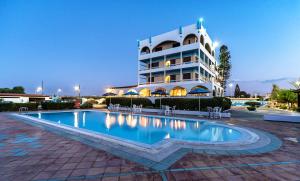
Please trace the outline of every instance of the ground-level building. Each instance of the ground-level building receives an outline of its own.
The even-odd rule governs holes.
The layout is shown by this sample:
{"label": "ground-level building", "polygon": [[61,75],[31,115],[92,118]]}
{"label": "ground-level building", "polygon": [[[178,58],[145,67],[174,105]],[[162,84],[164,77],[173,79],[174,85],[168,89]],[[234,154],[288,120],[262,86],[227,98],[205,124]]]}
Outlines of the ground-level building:
{"label": "ground-level building", "polygon": [[34,94],[25,94],[7,93],[0,93],[0,101],[8,102],[19,103],[39,102],[45,101],[47,100],[50,100],[50,97],[46,95]]}
{"label": "ground-level building", "polygon": [[109,88],[108,91],[112,92],[118,95],[122,95],[128,91],[134,91],[138,92],[140,96],[148,97],[152,96],[151,93],[158,90],[162,90],[172,97],[179,97],[188,96],[188,92],[199,87],[209,90],[212,93],[201,95],[204,96],[224,96],[224,91],[220,83],[222,77],[218,74],[216,56],[215,50],[216,46],[212,41],[206,31],[201,22],[200,21],[195,24],[179,28],[169,32],[138,41],[138,84],[134,86],[114,87]]}

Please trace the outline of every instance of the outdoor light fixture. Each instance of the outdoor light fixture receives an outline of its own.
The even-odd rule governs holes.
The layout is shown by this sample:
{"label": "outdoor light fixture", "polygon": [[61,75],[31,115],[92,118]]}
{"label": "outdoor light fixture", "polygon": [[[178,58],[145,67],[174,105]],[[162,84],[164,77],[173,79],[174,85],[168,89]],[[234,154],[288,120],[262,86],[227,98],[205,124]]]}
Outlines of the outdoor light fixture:
{"label": "outdoor light fixture", "polygon": [[42,92],[42,87],[40,86],[36,88],[36,91],[37,93]]}
{"label": "outdoor light fixture", "polygon": [[204,20],[202,16],[200,19],[199,17],[199,21],[202,23]]}
{"label": "outdoor light fixture", "polygon": [[74,85],[74,91],[78,93],[78,97],[80,97],[80,85],[76,85],[75,87]]}

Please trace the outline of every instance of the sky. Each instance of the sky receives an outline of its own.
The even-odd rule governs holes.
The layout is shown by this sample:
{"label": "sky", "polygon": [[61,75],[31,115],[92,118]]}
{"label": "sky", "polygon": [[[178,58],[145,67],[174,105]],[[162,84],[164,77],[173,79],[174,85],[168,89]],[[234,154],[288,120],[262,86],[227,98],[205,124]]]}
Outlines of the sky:
{"label": "sky", "polygon": [[[80,83],[82,95],[100,95],[109,86],[133,85],[137,83],[137,40],[153,36],[187,25],[195,23],[200,17],[204,17],[204,25],[212,39],[228,46],[232,57],[232,71],[231,80],[236,81],[262,81],[286,78],[295,78],[300,77],[300,0],[294,0],[203,0],[98,0],[18,0],[0,0],[0,87],[12,87],[18,85],[24,86],[27,93],[33,93],[38,85],[44,80],[45,93],[53,95],[59,87],[63,90],[62,95],[74,95],[73,86]],[[260,87],[254,88],[259,91]]]}

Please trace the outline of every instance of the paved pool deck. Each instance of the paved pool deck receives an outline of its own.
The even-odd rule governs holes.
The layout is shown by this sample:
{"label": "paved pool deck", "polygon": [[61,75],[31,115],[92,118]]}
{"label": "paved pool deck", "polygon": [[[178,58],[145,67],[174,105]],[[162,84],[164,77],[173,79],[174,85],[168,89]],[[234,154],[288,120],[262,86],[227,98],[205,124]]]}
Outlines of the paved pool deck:
{"label": "paved pool deck", "polygon": [[221,120],[224,122],[256,129],[268,132],[276,136],[281,139],[282,145],[279,149],[267,153],[244,155],[227,155],[209,154],[204,152],[200,153],[187,153],[169,167],[161,170],[155,170],[132,161],[114,155],[109,152],[103,151],[69,138],[58,135],[45,129],[30,125],[15,119],[7,114],[0,113],[0,180],[300,180],[300,142],[300,124],[294,123],[269,122],[263,121],[261,115],[241,112],[233,112],[231,119]]}

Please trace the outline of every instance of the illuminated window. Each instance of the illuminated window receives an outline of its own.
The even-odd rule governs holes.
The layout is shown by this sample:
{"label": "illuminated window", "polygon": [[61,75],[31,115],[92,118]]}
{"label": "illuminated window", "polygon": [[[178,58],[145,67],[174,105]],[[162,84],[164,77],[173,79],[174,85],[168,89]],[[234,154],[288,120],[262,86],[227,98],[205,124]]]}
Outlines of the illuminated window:
{"label": "illuminated window", "polygon": [[186,96],[187,94],[187,92],[185,88],[181,87],[177,87],[173,88],[170,92],[170,96],[175,96],[173,97],[180,96]]}

